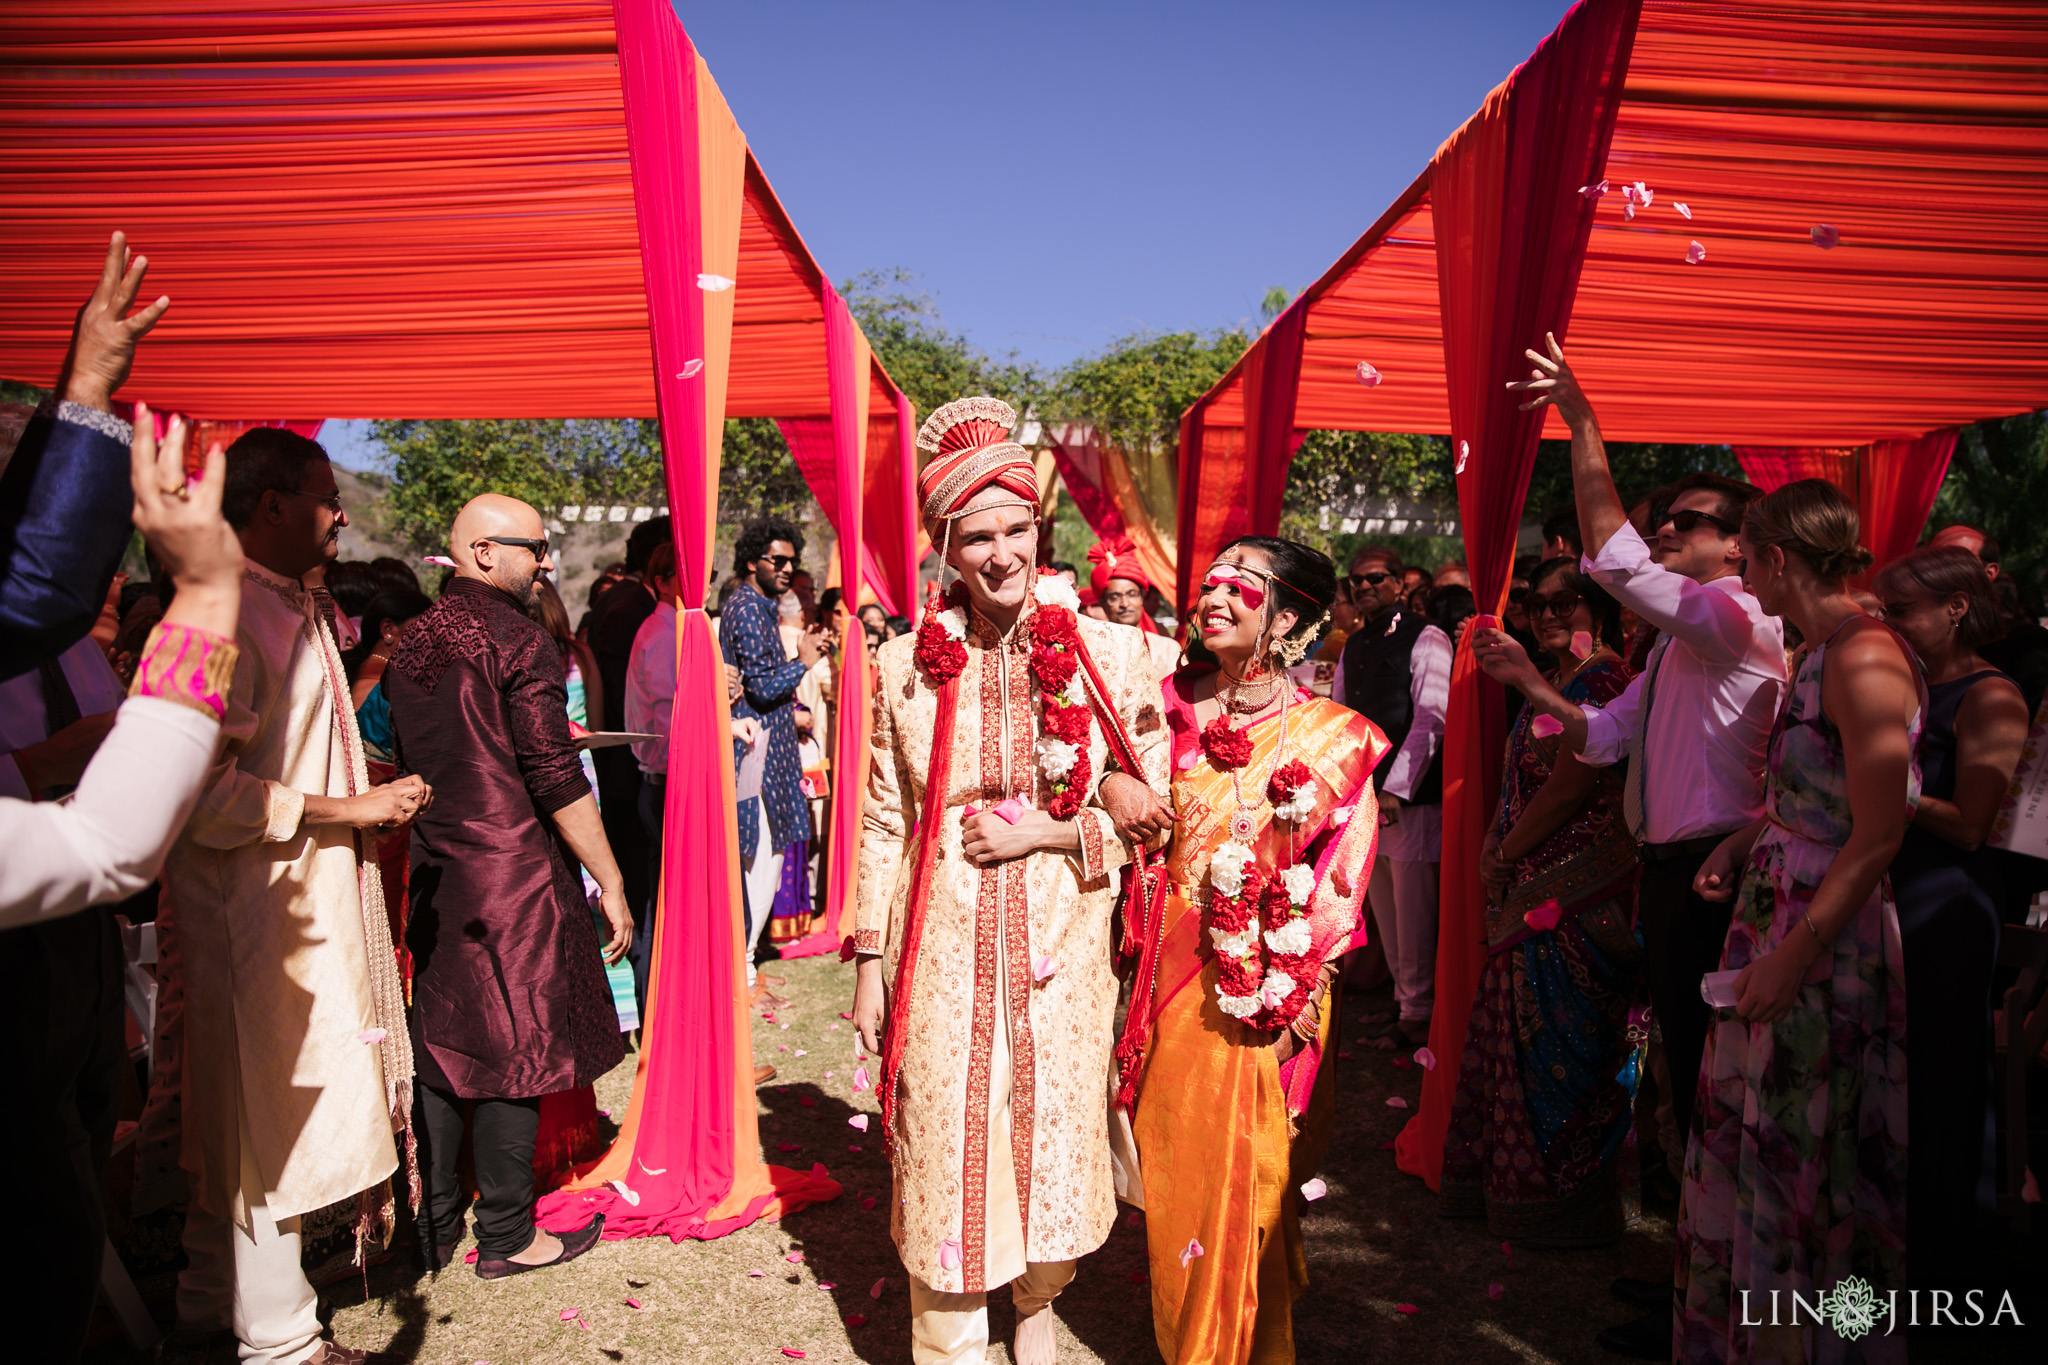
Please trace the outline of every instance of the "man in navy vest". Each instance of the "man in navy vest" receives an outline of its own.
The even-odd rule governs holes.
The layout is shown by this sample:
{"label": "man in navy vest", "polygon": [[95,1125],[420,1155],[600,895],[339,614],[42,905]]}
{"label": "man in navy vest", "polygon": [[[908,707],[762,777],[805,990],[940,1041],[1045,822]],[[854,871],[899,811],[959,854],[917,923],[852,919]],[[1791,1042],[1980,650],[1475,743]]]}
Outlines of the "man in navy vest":
{"label": "man in navy vest", "polygon": [[1452,644],[1442,630],[1400,605],[1404,570],[1398,555],[1390,549],[1369,546],[1353,558],[1348,582],[1362,622],[1346,642],[1332,686],[1332,697],[1373,720],[1392,745],[1373,775],[1383,826],[1369,893],[1374,919],[1395,985],[1395,1017],[1374,1021],[1385,1025],[1375,1047],[1418,1047],[1426,1043],[1432,1011],[1442,824],[1442,741],[1452,659]]}

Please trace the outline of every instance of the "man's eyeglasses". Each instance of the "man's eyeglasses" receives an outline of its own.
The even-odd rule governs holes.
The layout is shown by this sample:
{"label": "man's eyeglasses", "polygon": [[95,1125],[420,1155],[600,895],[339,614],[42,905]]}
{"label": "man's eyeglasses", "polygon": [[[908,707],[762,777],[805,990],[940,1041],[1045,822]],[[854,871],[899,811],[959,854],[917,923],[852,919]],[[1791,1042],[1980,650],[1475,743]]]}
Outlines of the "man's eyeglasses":
{"label": "man's eyeglasses", "polygon": [[1548,613],[1561,619],[1570,617],[1582,603],[1583,599],[1579,594],[1567,591],[1561,591],[1546,597],[1532,592],[1523,598],[1522,605],[1529,616],[1533,619]]}
{"label": "man's eyeglasses", "polygon": [[1688,509],[1679,511],[1667,511],[1652,524],[1652,531],[1658,531],[1668,522],[1679,534],[1688,534],[1703,522],[1716,527],[1724,537],[1735,535],[1740,527],[1717,516],[1701,511]]}
{"label": "man's eyeglasses", "polygon": [[538,560],[547,558],[549,550],[549,540],[545,537],[536,539],[501,536],[486,536],[476,543],[487,542],[504,545],[522,547],[526,549]]}
{"label": "man's eyeglasses", "polygon": [[281,495],[312,497],[332,513],[338,514],[343,510],[341,496],[338,491],[330,495],[323,495],[307,490],[278,490]]}
{"label": "man's eyeglasses", "polygon": [[794,566],[797,562],[795,556],[787,555],[764,554],[758,558],[768,561],[775,570],[780,570]]}
{"label": "man's eyeglasses", "polygon": [[1390,573],[1381,571],[1349,574],[1349,580],[1354,589],[1364,585],[1368,585],[1375,588],[1394,575]]}

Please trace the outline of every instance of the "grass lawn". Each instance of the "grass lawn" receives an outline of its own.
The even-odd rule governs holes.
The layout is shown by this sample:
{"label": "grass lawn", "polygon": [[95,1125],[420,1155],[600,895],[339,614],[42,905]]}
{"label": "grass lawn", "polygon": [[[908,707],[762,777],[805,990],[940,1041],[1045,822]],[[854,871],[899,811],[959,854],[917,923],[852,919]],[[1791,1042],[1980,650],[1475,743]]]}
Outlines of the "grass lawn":
{"label": "grass lawn", "polygon": [[[856,1132],[847,1120],[859,1112],[878,1118],[874,1092],[852,1092],[853,1034],[838,1012],[850,1005],[851,968],[827,957],[772,965],[792,1003],[771,1023],[754,1016],[755,1055],[781,1071],[760,1093],[760,1135],[766,1153],[783,1165],[823,1162],[847,1191],[834,1201],[709,1242],[606,1241],[570,1266],[500,1282],[480,1282],[460,1261],[437,1276],[420,1275],[407,1248],[363,1279],[348,1279],[322,1292],[322,1311],[339,1343],[434,1365],[552,1365],[556,1362],[785,1362],[785,1347],[812,1362],[909,1362],[906,1279],[887,1235],[888,1173],[877,1128]],[[1389,1143],[1417,1105],[1422,1071],[1394,1067],[1391,1054],[1343,1044],[1336,1136],[1323,1172],[1330,1193],[1303,1218],[1313,1284],[1294,1312],[1302,1362],[1522,1362],[1616,1362],[1592,1341],[1598,1329],[1633,1316],[1607,1289],[1613,1276],[1668,1272],[1673,1244],[1669,1220],[1645,1216],[1611,1248],[1568,1252],[1508,1250],[1478,1222],[1442,1220],[1426,1186],[1396,1170]],[[1063,1362],[1157,1362],[1151,1327],[1142,1225],[1127,1211],[1104,1247],[1086,1259],[1056,1309]],[[1951,1353],[1915,1338],[1914,1361],[2025,1359],[2027,1333],[1969,1334],[1969,1350]],[[621,1114],[629,1098],[633,1056],[598,1084],[598,1107]],[[1012,1318],[1006,1293],[991,1294],[991,1361],[1007,1361]],[[88,1353],[93,1365],[117,1365],[131,1358],[111,1342]],[[880,1195],[873,1211],[860,1208],[862,1194]]]}

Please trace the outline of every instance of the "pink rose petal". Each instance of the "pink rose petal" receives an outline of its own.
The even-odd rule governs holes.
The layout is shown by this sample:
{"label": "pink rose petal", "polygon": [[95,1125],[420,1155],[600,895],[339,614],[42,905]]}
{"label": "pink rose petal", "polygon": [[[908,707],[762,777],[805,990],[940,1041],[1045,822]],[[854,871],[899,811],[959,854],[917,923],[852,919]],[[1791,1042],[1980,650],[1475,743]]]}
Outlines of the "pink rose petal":
{"label": "pink rose petal", "polygon": [[863,1152],[863,1146],[856,1144],[849,1144],[848,1151],[853,1154],[859,1154]]}
{"label": "pink rose petal", "polygon": [[822,1282],[817,1285],[817,1290],[829,1292],[835,1289],[836,1284],[829,1282]]}
{"label": "pink rose petal", "polygon": [[1397,1304],[1394,1311],[1406,1315],[1415,1315],[1419,1313],[1419,1308],[1412,1304]]}
{"label": "pink rose petal", "polygon": [[835,1075],[833,1071],[829,1070],[822,1074],[824,1079],[831,1079]]}
{"label": "pink rose petal", "polygon": [[795,1359],[807,1359],[806,1352],[800,1349],[791,1347],[782,1347],[781,1352],[784,1356]]}
{"label": "pink rose petal", "polygon": [[1488,1295],[1490,1299],[1498,1300],[1502,1298],[1504,1293],[1504,1287],[1499,1283],[1493,1283],[1488,1286]]}
{"label": "pink rose petal", "polygon": [[868,1090],[871,1086],[871,1081],[866,1067],[858,1067],[852,1076],[852,1088],[856,1091]]}
{"label": "pink rose petal", "polygon": [[1840,234],[1838,228],[1828,224],[1816,224],[1810,228],[1810,237],[1813,244],[1822,250],[1830,250],[1840,243]]}
{"label": "pink rose petal", "polygon": [[588,1322],[579,1317],[575,1320],[578,1327],[583,1330],[588,1331],[595,1331]]}
{"label": "pink rose petal", "polygon": [[1125,1225],[1130,1228],[1137,1228],[1143,1226],[1143,1213],[1137,1210],[1132,1210],[1125,1216]]}
{"label": "pink rose petal", "polygon": [[369,1045],[380,1044],[387,1038],[387,1031],[381,1027],[364,1030],[356,1035],[356,1041],[362,1044]]}
{"label": "pink rose petal", "polygon": [[[1624,220],[1632,222],[1636,214],[1637,204],[1631,199],[1624,204]],[[1628,193],[1625,189],[1624,194]]]}
{"label": "pink rose petal", "polygon": [[792,1264],[801,1264],[804,1260],[804,1254],[800,1251],[792,1251],[784,1257],[785,1261]]}
{"label": "pink rose petal", "polygon": [[883,1293],[886,1285],[886,1278],[874,1282],[869,1292],[869,1297],[874,1300],[879,1300]]}
{"label": "pink rose petal", "polygon": [[996,814],[1008,823],[1015,824],[1030,807],[1016,797],[1009,797],[989,808],[992,814]]}
{"label": "pink rose petal", "polygon": [[1553,899],[1546,901],[1523,915],[1524,920],[1533,930],[1544,931],[1554,929],[1560,918],[1561,911],[1557,901]]}
{"label": "pink rose petal", "polygon": [[692,359],[686,362],[677,377],[681,379],[690,379],[701,373],[704,367],[703,359]]}
{"label": "pink rose petal", "polygon": [[697,276],[697,287],[707,292],[722,292],[734,288],[735,280],[715,273],[705,272]]}
{"label": "pink rose petal", "polygon": [[1561,734],[1563,730],[1562,722],[1549,715],[1537,715],[1532,718],[1531,733],[1534,738],[1545,738]]}
{"label": "pink rose petal", "polygon": [[1688,204],[1682,201],[1674,201],[1672,206],[1676,212],[1689,221],[1691,220],[1693,216]]}
{"label": "pink rose petal", "polygon": [[1610,185],[1609,180],[1603,179],[1596,184],[1584,186],[1578,191],[1582,196],[1596,201],[1608,192]]}
{"label": "pink rose petal", "polygon": [[1411,1070],[1415,1068],[1416,1063],[1407,1057],[1394,1056],[1388,1058],[1388,1064],[1396,1069],[1403,1070]]}
{"label": "pink rose petal", "polygon": [[1036,982],[1042,983],[1054,975],[1058,970],[1059,964],[1048,955],[1041,955],[1033,961],[1033,975]]}
{"label": "pink rose petal", "polygon": [[1391,1096],[1386,1099],[1385,1103],[1389,1107],[1400,1109],[1406,1109],[1410,1107],[1408,1102],[1404,1097],[1398,1096]]}
{"label": "pink rose petal", "polygon": [[746,1273],[749,1278],[761,1278],[766,1276],[766,1272],[759,1270],[750,1270]]}
{"label": "pink rose petal", "polygon": [[863,1112],[850,1117],[848,1121],[849,1126],[864,1132],[868,1130],[869,1124],[869,1116]]}
{"label": "pink rose petal", "polygon": [[777,1022],[772,1012],[763,1011],[762,1017],[765,1022],[773,1023]]}
{"label": "pink rose petal", "polygon": [[1312,1202],[1324,1198],[1328,1192],[1327,1183],[1320,1178],[1313,1178],[1300,1186],[1300,1191],[1304,1199]]}
{"label": "pink rose petal", "polygon": [[788,1045],[778,1045],[778,1052],[787,1052],[790,1050]]}
{"label": "pink rose petal", "polygon": [[1382,382],[1383,376],[1369,361],[1358,361],[1356,368],[1356,375],[1359,383],[1368,387],[1376,387]]}
{"label": "pink rose petal", "polygon": [[560,1321],[571,1321],[577,1318],[580,1314],[580,1308],[572,1307],[561,1310],[558,1315]]}
{"label": "pink rose petal", "polygon": [[607,1182],[618,1194],[622,1198],[630,1205],[637,1207],[641,1201],[641,1196],[632,1190],[621,1180],[614,1179]]}
{"label": "pink rose petal", "polygon": [[1591,634],[1586,631],[1575,631],[1572,635],[1569,646],[1570,651],[1575,658],[1583,659],[1589,656],[1593,652],[1594,646]]}
{"label": "pink rose petal", "polygon": [[1504,1240],[1500,1245],[1502,1251],[1511,1264],[1513,1255],[1511,1243]]}
{"label": "pink rose petal", "polygon": [[1461,474],[1465,471],[1470,455],[1469,441],[1460,439],[1458,447],[1458,453],[1454,469],[1454,474]]}
{"label": "pink rose petal", "polygon": [[421,562],[427,564],[439,567],[452,568],[457,567],[454,561],[446,555],[429,555],[423,557]]}
{"label": "pink rose petal", "polygon": [[841,1011],[839,1018],[846,1020],[851,1020],[853,1016],[851,1012]]}
{"label": "pink rose petal", "polygon": [[1689,243],[1685,259],[1690,264],[1702,264],[1706,258],[1706,249],[1696,240]]}
{"label": "pink rose petal", "polygon": [[852,1314],[845,1319],[846,1327],[855,1328],[866,1325],[869,1320],[865,1314]]}
{"label": "pink rose petal", "polygon": [[1143,1285],[1149,1282],[1149,1277],[1147,1273],[1143,1271],[1134,1271],[1129,1274],[1128,1278],[1130,1283],[1137,1285]]}
{"label": "pink rose petal", "polygon": [[1354,1054],[1350,1052],[1340,1051],[1336,1054],[1339,1060],[1351,1060]]}
{"label": "pink rose petal", "polygon": [[473,1247],[466,1255],[464,1259],[466,1264],[475,1264],[479,1258],[479,1250]]}
{"label": "pink rose petal", "polygon": [[637,1310],[643,1307],[638,1300],[633,1298],[628,1298],[623,1301],[624,1305]]}
{"label": "pink rose petal", "polygon": [[799,1103],[801,1107],[816,1107],[816,1098],[812,1096],[806,1095],[799,1097]]}
{"label": "pink rose petal", "polygon": [[2029,1166],[2025,1171],[2021,1193],[2022,1203],[2038,1203],[2042,1202],[2039,1186],[2034,1173]]}
{"label": "pink rose petal", "polygon": [[946,1239],[941,1242],[939,1249],[939,1262],[942,1269],[954,1270],[959,1268],[961,1261],[961,1243],[955,1239]]}
{"label": "pink rose petal", "polygon": [[782,1152],[789,1153],[797,1152],[801,1150],[800,1144],[785,1142],[778,1142],[778,1150]]}
{"label": "pink rose petal", "polygon": [[876,1206],[876,1199],[872,1196],[866,1196],[860,1200],[860,1207],[864,1210],[873,1210]]}
{"label": "pink rose petal", "polygon": [[796,1057],[802,1057],[807,1056],[807,1051],[800,1048],[795,1050],[793,1055]]}
{"label": "pink rose petal", "polygon": [[645,1166],[644,1161],[639,1163],[643,1172],[649,1175],[657,1175],[664,1174],[667,1168],[652,1168]]}
{"label": "pink rose petal", "polygon": [[1204,1251],[1198,1241],[1192,1238],[1189,1242],[1180,1252],[1180,1261],[1182,1267],[1185,1271],[1191,1260],[1203,1255]]}
{"label": "pink rose petal", "polygon": [[1414,1055],[1414,1061],[1428,1071],[1433,1071],[1437,1065],[1437,1060],[1432,1050],[1426,1046],[1417,1049]]}

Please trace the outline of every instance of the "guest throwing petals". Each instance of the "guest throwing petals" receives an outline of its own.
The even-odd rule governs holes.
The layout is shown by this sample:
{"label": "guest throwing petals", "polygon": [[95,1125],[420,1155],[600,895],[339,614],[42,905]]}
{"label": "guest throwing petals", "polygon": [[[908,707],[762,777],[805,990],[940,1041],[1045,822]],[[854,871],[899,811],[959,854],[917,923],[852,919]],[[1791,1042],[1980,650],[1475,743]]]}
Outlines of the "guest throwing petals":
{"label": "guest throwing petals", "polygon": [[1335,569],[1323,554],[1286,540],[1245,536],[1223,548],[1196,600],[1191,663],[1165,683],[1173,751],[1173,827],[1163,908],[1146,927],[1128,1023],[1120,1047],[1120,1107],[1131,1111],[1141,1177],[1124,1194],[1146,1210],[1155,1333],[1160,1352],[1172,1365],[1293,1361],[1291,1304],[1307,1285],[1296,1188],[1312,1178],[1331,1137],[1335,1071],[1325,1060],[1336,1031],[1335,962],[1365,940],[1362,912],[1379,830],[1371,773],[1390,746],[1363,715],[1294,687],[1285,674],[1315,639],[1336,596]]}
{"label": "guest throwing petals", "polygon": [[1166,787],[1164,722],[1144,640],[1135,632],[1077,617],[1075,592],[1063,575],[1034,573],[1039,507],[1032,459],[1008,437],[1015,413],[996,399],[970,397],[934,411],[918,440],[933,456],[919,480],[925,522],[946,566],[961,576],[949,594],[929,604],[918,632],[880,647],[853,948],[858,961],[853,1017],[864,1045],[884,1057],[879,1089],[896,1182],[891,1231],[909,1276],[914,1362],[974,1365],[987,1353],[986,1290],[1009,1281],[1018,1322],[1012,1359],[1027,1365],[1054,1361],[1051,1302],[1072,1278],[1076,1259],[1102,1245],[1116,1217],[1104,1095],[1118,986],[1112,967],[1113,872],[1130,858],[1107,809],[1153,808]]}

